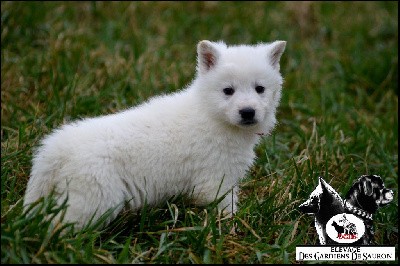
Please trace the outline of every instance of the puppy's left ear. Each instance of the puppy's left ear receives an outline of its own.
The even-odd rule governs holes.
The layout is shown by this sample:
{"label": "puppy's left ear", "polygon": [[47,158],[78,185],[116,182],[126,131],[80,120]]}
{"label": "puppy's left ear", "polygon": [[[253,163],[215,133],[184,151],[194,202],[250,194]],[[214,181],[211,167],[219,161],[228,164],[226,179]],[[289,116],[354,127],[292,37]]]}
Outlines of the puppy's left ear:
{"label": "puppy's left ear", "polygon": [[269,43],[270,49],[268,55],[268,57],[273,68],[279,71],[280,69],[280,59],[285,49],[286,45],[286,41],[276,41],[270,44]]}

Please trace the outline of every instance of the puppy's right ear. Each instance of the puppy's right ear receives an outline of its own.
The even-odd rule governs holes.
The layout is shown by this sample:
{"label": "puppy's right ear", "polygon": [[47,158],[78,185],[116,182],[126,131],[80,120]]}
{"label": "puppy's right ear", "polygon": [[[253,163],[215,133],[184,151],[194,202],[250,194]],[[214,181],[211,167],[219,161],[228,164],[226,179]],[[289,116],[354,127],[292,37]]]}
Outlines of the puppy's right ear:
{"label": "puppy's right ear", "polygon": [[219,58],[219,53],[217,49],[213,44],[213,43],[207,40],[203,40],[198,43],[197,48],[198,59],[197,57],[198,65],[198,71],[202,74],[203,74],[207,73],[210,69],[214,68]]}

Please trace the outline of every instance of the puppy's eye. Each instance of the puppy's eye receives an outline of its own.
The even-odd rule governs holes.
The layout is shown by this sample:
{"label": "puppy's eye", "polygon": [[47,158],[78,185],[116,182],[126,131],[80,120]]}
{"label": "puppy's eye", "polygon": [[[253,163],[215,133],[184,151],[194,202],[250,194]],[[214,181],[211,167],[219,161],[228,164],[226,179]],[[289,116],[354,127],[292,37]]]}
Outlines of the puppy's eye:
{"label": "puppy's eye", "polygon": [[256,92],[260,94],[264,92],[265,90],[266,89],[262,86],[259,86],[259,85],[255,87]]}
{"label": "puppy's eye", "polygon": [[226,87],[228,88],[224,88],[223,91],[225,95],[233,95],[235,91],[232,87]]}

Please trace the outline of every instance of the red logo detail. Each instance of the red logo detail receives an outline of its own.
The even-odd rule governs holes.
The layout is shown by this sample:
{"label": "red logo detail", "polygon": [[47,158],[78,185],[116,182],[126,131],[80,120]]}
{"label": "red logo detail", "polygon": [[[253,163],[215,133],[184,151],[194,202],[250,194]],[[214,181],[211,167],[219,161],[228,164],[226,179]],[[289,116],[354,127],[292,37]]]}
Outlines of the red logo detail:
{"label": "red logo detail", "polygon": [[340,239],[357,239],[358,235],[356,234],[346,234],[338,233],[338,234],[337,238]]}

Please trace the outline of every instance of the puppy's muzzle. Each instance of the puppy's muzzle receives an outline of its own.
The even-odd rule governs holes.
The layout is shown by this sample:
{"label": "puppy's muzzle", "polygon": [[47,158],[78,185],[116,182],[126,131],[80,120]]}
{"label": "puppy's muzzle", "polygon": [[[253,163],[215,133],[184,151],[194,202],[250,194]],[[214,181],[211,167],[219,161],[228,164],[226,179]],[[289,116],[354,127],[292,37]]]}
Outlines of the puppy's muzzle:
{"label": "puppy's muzzle", "polygon": [[382,198],[376,201],[379,201],[376,203],[383,205],[385,205],[391,202],[394,198],[394,193],[393,191],[389,189],[385,189],[382,194]]}

